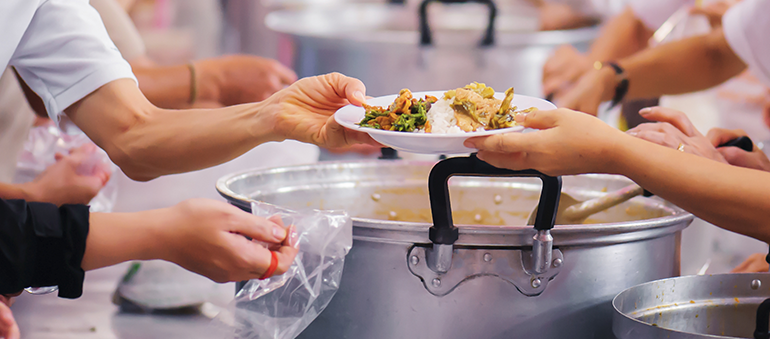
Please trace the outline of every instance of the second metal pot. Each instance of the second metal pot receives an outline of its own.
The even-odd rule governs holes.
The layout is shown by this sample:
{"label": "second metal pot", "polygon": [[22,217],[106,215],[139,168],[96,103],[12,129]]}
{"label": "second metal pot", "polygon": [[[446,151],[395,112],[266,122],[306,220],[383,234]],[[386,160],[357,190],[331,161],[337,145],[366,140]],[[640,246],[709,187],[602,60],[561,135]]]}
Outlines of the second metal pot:
{"label": "second metal pot", "polygon": [[585,49],[597,33],[596,27],[562,31],[538,32],[537,9],[517,2],[503,2],[479,1],[485,4],[442,4],[427,0],[423,6],[372,4],[348,4],[337,6],[310,7],[298,10],[281,10],[268,14],[265,24],[274,31],[280,33],[284,48],[279,56],[282,61],[292,64],[301,77],[337,71],[360,79],[367,85],[367,94],[374,96],[393,94],[406,87],[414,91],[443,90],[460,87],[474,81],[483,82],[499,90],[514,86],[517,93],[541,97],[541,81],[542,67],[554,48],[562,44],[573,44],[579,49]]}

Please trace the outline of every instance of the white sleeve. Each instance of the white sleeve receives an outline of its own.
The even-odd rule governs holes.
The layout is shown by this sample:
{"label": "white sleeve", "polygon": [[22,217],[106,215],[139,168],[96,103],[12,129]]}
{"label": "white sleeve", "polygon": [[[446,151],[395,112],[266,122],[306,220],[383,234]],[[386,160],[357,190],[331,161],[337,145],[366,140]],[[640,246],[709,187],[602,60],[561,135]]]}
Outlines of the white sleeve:
{"label": "white sleeve", "polygon": [[123,78],[135,79],[130,66],[123,58],[109,37],[96,10],[89,5],[88,0],[44,0],[35,13],[10,61],[30,88],[40,96],[44,103],[50,117],[57,122],[64,109],[111,81]]}
{"label": "white sleeve", "polygon": [[680,8],[684,6],[692,6],[696,2],[693,0],[630,0],[628,4],[635,14],[646,27],[651,30],[656,30],[672,15]]}
{"label": "white sleeve", "polygon": [[770,12],[770,0],[744,0],[736,4],[725,13],[722,20],[723,31],[728,44],[738,57],[747,65],[750,72],[766,85],[770,87],[770,21],[767,16]]}

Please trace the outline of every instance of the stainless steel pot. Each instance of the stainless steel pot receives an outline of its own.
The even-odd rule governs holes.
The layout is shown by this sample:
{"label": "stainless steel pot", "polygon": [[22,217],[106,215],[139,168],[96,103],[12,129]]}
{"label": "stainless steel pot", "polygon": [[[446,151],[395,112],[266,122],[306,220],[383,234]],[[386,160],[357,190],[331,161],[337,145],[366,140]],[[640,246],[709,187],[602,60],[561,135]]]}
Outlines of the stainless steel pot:
{"label": "stainless steel pot", "polygon": [[501,90],[513,86],[517,93],[541,96],[541,76],[543,63],[557,45],[572,44],[584,51],[597,32],[596,27],[562,31],[538,31],[537,9],[520,1],[497,1],[497,6],[487,0],[480,3],[446,5],[425,1],[424,5],[393,5],[364,3],[311,7],[295,10],[281,10],[270,13],[266,18],[266,26],[279,34],[280,44],[285,47],[279,54],[279,59],[294,66],[300,76],[310,76],[336,71],[361,79],[366,84],[368,94],[375,96],[397,93],[401,88],[409,88],[414,91],[441,90],[460,87],[474,81],[481,82]]}
{"label": "stainless steel pot", "polygon": [[770,295],[770,273],[752,273],[750,274],[731,274],[700,276],[689,276],[666,279],[650,282],[629,288],[616,296],[613,301],[614,312],[613,323],[613,332],[618,339],[643,338],[698,339],[703,338],[755,338],[755,329],[759,329],[757,338],[768,338],[768,319],[770,311],[770,302],[763,305],[763,311],[758,314],[758,308]]}
{"label": "stainless steel pot", "polygon": [[[432,174],[430,200],[426,183],[434,163],[387,160],[341,163],[330,163],[244,172],[221,178],[217,184],[218,191],[233,204],[248,211],[251,198],[295,209],[314,208],[347,210],[353,217],[354,246],[347,257],[340,289],[329,305],[300,338],[515,338],[536,335],[540,338],[605,338],[611,335],[611,298],[621,290],[644,282],[679,275],[679,235],[692,219],[691,215],[661,200],[639,197],[594,216],[588,225],[558,226],[552,229],[552,259],[544,270],[538,270],[532,249],[537,230],[525,225],[528,215],[537,202],[542,185],[534,178],[495,178],[461,177],[465,175],[511,174],[498,172],[471,173],[476,159],[458,161],[453,158],[441,162],[444,175]],[[628,185],[630,180],[618,176],[586,175],[563,178],[564,190],[577,198],[590,198]],[[537,224],[546,225],[555,205],[546,199],[540,207],[544,214]],[[558,195],[554,177],[547,180],[546,195]],[[459,224],[456,242],[449,241],[454,223]],[[451,199],[443,195],[446,177],[453,176],[448,187]],[[452,243],[442,255],[441,242]],[[548,237],[541,237],[542,248],[547,248]],[[447,200],[451,201],[451,219]]]}

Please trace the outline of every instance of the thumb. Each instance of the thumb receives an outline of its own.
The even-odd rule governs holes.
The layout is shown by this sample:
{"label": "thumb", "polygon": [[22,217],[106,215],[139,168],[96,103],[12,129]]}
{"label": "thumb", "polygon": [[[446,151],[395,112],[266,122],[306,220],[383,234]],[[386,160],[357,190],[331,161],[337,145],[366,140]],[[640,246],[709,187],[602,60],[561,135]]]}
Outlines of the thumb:
{"label": "thumb", "polygon": [[516,114],[515,119],[519,125],[529,128],[540,129],[549,129],[558,126],[558,123],[561,116],[560,111],[566,111],[562,109],[555,110],[549,110],[543,111],[537,110],[532,112]]}
{"label": "thumb", "polygon": [[713,128],[707,132],[707,137],[713,146],[716,147],[736,138],[747,135],[744,131],[739,129],[731,130],[720,128]]}
{"label": "thumb", "polygon": [[353,105],[360,106],[366,102],[366,89],[364,83],[355,78],[349,77],[339,73],[332,73],[326,75],[328,81],[334,88],[337,93],[344,93],[346,99]]}

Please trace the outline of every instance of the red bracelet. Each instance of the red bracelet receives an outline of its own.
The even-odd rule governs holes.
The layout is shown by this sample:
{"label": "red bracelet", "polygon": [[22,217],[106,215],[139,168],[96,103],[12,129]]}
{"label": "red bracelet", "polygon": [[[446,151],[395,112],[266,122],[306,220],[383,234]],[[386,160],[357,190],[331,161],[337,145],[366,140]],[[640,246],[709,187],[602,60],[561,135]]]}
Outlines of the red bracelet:
{"label": "red bracelet", "polygon": [[259,279],[259,280],[263,280],[269,278],[273,275],[277,268],[278,264],[278,260],[277,256],[275,252],[271,251],[271,261],[270,265],[267,270]]}

